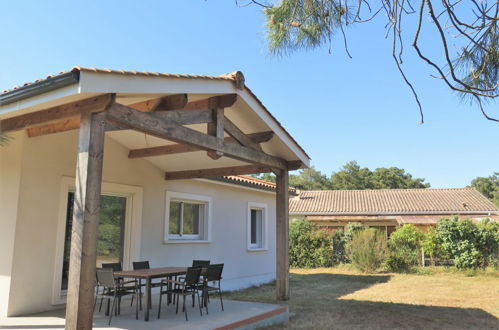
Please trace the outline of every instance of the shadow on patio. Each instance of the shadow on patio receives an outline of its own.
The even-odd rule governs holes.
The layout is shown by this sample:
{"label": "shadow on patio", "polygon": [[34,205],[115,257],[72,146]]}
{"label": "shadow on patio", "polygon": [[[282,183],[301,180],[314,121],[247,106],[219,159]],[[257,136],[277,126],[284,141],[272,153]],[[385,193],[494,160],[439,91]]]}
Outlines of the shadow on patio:
{"label": "shadow on patio", "polygon": [[[224,300],[225,311],[221,311],[220,305],[216,299],[209,305],[209,314],[200,316],[198,307],[193,308],[188,303],[189,321],[185,321],[185,317],[181,310],[175,315],[175,307],[163,305],[161,319],[157,319],[157,297],[153,297],[153,307],[151,311],[151,318],[149,322],[145,322],[139,313],[139,320],[135,320],[135,307],[130,308],[129,300],[122,300],[121,315],[113,318],[111,326],[107,325],[108,318],[104,314],[104,305],[102,312],[98,312],[98,305],[94,314],[94,329],[180,329],[228,329],[251,324],[268,325],[274,322],[282,322],[288,319],[287,307],[262,303],[256,303],[228,300]],[[64,310],[57,311],[48,312],[20,317],[12,317],[0,320],[0,329],[64,329]]]}

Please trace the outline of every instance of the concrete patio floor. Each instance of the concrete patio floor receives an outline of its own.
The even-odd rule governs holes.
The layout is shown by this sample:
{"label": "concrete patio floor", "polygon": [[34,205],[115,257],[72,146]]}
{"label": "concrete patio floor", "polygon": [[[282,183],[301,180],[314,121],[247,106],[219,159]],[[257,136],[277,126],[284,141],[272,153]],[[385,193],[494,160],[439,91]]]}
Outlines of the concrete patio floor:
{"label": "concrete patio floor", "polygon": [[[203,317],[200,316],[198,307],[187,306],[189,321],[186,321],[180,305],[179,313],[175,315],[175,306],[163,304],[161,314],[161,319],[157,319],[157,299],[153,298],[153,307],[150,313],[150,321],[145,323],[143,311],[139,313],[139,319],[135,320],[135,306],[131,308],[128,300],[122,301],[120,316],[113,316],[111,326],[107,326],[108,318],[104,314],[104,305],[101,314],[97,310],[94,314],[94,329],[179,329],[253,329],[264,326],[288,321],[289,315],[287,306],[228,300],[224,300],[225,311],[222,311],[219,301],[214,298],[209,305],[209,315],[203,309]],[[64,310],[53,311],[17,317],[0,318],[0,329],[64,329]]]}

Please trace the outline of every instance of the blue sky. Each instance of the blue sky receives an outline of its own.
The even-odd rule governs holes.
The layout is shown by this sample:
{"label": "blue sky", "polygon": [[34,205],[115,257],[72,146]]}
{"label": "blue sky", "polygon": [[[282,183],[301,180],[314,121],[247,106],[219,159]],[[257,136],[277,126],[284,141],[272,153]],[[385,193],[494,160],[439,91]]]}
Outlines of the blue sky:
{"label": "blue sky", "polygon": [[[331,55],[327,48],[295,53],[285,57],[273,57],[268,54],[265,41],[264,18],[257,7],[237,8],[232,0],[140,1],[33,1],[5,1],[0,11],[0,27],[2,34],[0,53],[0,89],[4,89],[79,65],[105,68],[200,74],[219,74],[240,70],[244,72],[247,84],[312,157],[312,165],[328,175],[352,159],[369,168],[399,166],[417,177],[424,177],[434,187],[465,187],[475,176],[487,176],[499,170],[499,124],[485,120],[476,108],[463,103],[439,81],[429,77],[432,71],[417,59],[407,43],[404,66],[423,103],[426,123],[418,126],[419,116],[415,102],[392,62],[390,41],[384,39],[383,21],[358,26],[348,29],[349,47],[354,59],[349,59],[344,52],[341,39],[334,40]],[[439,54],[438,43],[429,38],[422,43],[429,54]],[[490,113],[499,116],[497,103],[489,107]]]}

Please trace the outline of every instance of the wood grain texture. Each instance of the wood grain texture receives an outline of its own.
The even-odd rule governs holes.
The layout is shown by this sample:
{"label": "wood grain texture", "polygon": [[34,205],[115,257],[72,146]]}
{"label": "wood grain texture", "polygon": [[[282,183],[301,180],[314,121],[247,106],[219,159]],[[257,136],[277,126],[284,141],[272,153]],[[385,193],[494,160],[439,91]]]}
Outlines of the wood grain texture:
{"label": "wood grain texture", "polygon": [[89,111],[84,111],[81,117],[78,153],[75,187],[76,185],[72,227],[70,260],[67,303],[66,310],[66,329],[91,329],[93,317],[93,300],[95,276],[96,258],[97,234],[100,211],[102,171],[104,146],[105,118],[104,114],[95,114]]}
{"label": "wood grain texture", "polygon": [[225,156],[251,163],[258,164],[281,169],[287,169],[287,162],[280,158],[269,155],[259,150],[255,150],[218,139],[214,137],[180,125],[176,122],[164,120],[153,113],[144,113],[122,105],[115,103],[106,111],[107,119],[127,127],[162,138],[198,147],[205,150],[212,150],[222,152]]}
{"label": "wood grain texture", "polygon": [[233,175],[255,174],[271,172],[273,170],[269,167],[250,165],[243,165],[239,166],[216,168],[212,169],[190,170],[186,171],[166,172],[165,177],[166,180],[190,179],[197,178],[212,178]]}
{"label": "wood grain texture", "polygon": [[258,144],[253,142],[249,136],[244,133],[231,121],[228,118],[224,117],[224,130],[242,145],[246,147],[251,148],[257,150],[261,150],[261,148]]}
{"label": "wood grain texture", "polygon": [[[181,144],[172,144],[174,145],[169,145],[137,149],[133,149],[129,151],[129,158],[136,158],[157,156],[199,151],[204,149],[198,147]],[[247,136],[256,144],[263,143],[269,141],[275,134],[271,131],[262,132],[250,134]],[[237,143],[235,139],[231,137],[227,137],[224,139],[226,142]]]}
{"label": "wood grain texture", "polygon": [[171,95],[153,99],[136,103],[129,105],[129,107],[133,108],[139,111],[145,112],[149,112],[157,110],[169,110],[182,108],[188,103],[188,98],[187,94],[174,94],[176,95]]}
{"label": "wood grain texture", "polygon": [[5,132],[14,131],[28,128],[28,127],[41,124],[68,118],[77,117],[82,113],[86,111],[96,112],[103,111],[114,101],[114,96],[111,94],[105,94],[86,99],[42,110],[6,119],[0,121],[0,131]]}
{"label": "wood grain texture", "polygon": [[276,298],[279,300],[289,300],[289,176],[287,170],[279,170],[276,174]]}

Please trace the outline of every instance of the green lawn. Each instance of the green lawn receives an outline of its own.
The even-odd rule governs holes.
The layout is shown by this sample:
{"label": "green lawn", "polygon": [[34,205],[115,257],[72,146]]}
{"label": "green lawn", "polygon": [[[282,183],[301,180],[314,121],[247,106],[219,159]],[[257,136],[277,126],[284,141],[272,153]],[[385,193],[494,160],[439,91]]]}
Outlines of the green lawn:
{"label": "green lawn", "polygon": [[[325,269],[303,270],[298,269],[292,270],[290,280],[291,298],[288,302],[292,315],[290,322],[275,328],[304,329],[424,329],[499,329],[499,273],[491,271],[474,274],[447,270],[442,268],[434,268],[424,269],[425,275],[413,274],[386,274],[364,275],[343,267]],[[273,283],[263,286],[226,294],[228,299],[275,303]]]}

